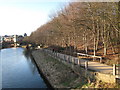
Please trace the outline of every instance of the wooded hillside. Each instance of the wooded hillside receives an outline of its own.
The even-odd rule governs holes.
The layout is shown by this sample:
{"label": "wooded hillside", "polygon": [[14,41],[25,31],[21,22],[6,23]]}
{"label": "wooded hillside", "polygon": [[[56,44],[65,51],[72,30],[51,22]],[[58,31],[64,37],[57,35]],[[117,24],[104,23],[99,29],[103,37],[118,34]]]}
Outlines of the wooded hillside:
{"label": "wooded hillside", "polygon": [[74,52],[79,51],[83,51],[81,52],[95,55],[100,55],[104,56],[112,54],[113,55],[118,54],[118,48],[120,45],[120,27],[118,24],[119,21],[120,23],[120,13],[118,8],[119,6],[117,2],[106,2],[102,3],[102,2],[97,3],[85,2],[71,2],[73,3],[69,3],[69,5],[65,6],[64,9],[63,9],[52,16],[51,17],[51,21],[50,21],[37,29],[37,30],[31,33],[30,38],[29,36],[26,40],[30,41],[34,43],[41,44],[48,46],[48,47],[53,46],[61,47],[66,48],[73,52],[72,50],[74,50]]}

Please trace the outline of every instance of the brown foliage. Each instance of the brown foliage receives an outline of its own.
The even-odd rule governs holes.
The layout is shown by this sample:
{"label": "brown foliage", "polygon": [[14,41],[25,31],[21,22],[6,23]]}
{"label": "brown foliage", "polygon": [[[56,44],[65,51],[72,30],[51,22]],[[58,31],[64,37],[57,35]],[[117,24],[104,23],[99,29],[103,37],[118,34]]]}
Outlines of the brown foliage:
{"label": "brown foliage", "polygon": [[29,41],[34,42],[38,44],[44,44],[48,46],[52,46],[54,45],[62,47],[65,47],[74,46],[75,49],[82,49],[86,51],[87,54],[88,52],[88,48],[90,48],[94,50],[94,54],[95,56],[96,52],[100,50],[100,48],[104,48],[104,55],[108,54],[107,53],[107,49],[110,48],[111,48],[113,53],[115,53],[117,52],[115,48],[116,48],[115,46],[120,43],[119,41],[118,43],[118,39],[120,36],[120,31],[118,27],[118,8],[117,4],[119,3],[108,2],[104,3],[89,3],[77,2],[73,2],[75,3],[70,3],[69,5],[64,7],[64,9],[63,9],[56,14],[58,15],[52,16],[52,17],[51,21],[50,21],[37,29],[36,31],[32,32],[29,38]]}

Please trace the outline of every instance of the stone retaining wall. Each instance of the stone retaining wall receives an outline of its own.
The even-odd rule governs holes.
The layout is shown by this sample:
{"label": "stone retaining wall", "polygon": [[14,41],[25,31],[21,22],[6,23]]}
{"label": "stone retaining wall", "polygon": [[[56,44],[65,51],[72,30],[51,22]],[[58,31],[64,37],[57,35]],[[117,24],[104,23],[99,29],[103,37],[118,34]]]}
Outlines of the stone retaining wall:
{"label": "stone retaining wall", "polygon": [[114,75],[106,74],[101,73],[97,72],[95,72],[95,76],[98,80],[102,80],[103,82],[110,83],[116,83],[116,79]]}

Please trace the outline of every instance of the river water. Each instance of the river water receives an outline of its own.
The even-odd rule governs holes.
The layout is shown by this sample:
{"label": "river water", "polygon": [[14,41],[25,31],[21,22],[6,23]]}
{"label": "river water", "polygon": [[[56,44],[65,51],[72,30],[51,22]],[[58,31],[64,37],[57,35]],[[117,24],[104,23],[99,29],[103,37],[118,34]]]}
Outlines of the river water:
{"label": "river water", "polygon": [[31,57],[30,57],[28,52],[27,54],[23,48],[10,48],[8,49],[3,49],[0,51],[2,59],[2,88],[47,88],[47,86],[39,73],[35,64]]}

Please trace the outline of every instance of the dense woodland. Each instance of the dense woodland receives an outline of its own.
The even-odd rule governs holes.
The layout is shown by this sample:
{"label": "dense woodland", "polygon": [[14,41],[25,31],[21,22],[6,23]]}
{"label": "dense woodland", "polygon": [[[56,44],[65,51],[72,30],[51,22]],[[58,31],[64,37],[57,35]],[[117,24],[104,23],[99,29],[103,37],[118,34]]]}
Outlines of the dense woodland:
{"label": "dense woodland", "polygon": [[118,25],[118,21],[120,21],[120,13],[118,8],[119,6],[117,2],[106,2],[102,3],[92,2],[73,2],[71,3],[70,3],[59,11],[58,11],[50,16],[51,20],[47,23],[38,28],[36,31],[32,32],[30,36],[25,39],[25,40],[33,43],[40,44],[50,47],[51,46],[65,48],[70,51],[74,50],[74,52],[79,51],[83,51],[81,52],[95,55],[100,55],[105,56],[109,54],[118,54],[118,48],[120,44],[120,26]]}

